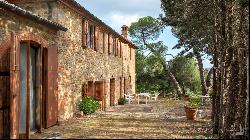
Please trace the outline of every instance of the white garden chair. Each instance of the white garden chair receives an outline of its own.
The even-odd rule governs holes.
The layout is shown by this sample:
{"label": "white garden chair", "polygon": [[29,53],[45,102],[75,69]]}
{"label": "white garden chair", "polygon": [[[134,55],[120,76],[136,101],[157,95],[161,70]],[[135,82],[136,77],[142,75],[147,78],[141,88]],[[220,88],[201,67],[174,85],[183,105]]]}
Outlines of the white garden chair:
{"label": "white garden chair", "polygon": [[135,98],[133,95],[125,94],[125,98],[128,102],[130,104]]}
{"label": "white garden chair", "polygon": [[151,96],[151,100],[153,100],[157,101],[158,99],[158,97],[160,93],[158,92],[157,92],[152,95]]}

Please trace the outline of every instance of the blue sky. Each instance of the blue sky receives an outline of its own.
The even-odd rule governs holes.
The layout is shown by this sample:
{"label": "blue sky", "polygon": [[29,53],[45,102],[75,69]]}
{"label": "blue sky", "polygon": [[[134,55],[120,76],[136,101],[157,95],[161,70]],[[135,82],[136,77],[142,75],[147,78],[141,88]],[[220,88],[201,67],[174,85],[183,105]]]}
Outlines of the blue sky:
{"label": "blue sky", "polygon": [[[79,3],[93,14],[103,21],[119,33],[121,33],[121,26],[125,24],[129,26],[132,22],[136,22],[139,18],[146,16],[151,16],[157,18],[162,12],[160,5],[161,5],[160,0],[75,0]],[[175,56],[181,50],[172,49],[173,46],[177,43],[178,39],[173,36],[171,32],[171,27],[167,27],[164,31],[162,35],[160,36],[159,40],[162,40],[167,47],[168,45],[168,53],[172,54]],[[204,67],[207,68],[207,67],[211,67],[211,65],[208,60],[205,59],[204,63]],[[172,57],[168,56],[167,56],[168,61]]]}

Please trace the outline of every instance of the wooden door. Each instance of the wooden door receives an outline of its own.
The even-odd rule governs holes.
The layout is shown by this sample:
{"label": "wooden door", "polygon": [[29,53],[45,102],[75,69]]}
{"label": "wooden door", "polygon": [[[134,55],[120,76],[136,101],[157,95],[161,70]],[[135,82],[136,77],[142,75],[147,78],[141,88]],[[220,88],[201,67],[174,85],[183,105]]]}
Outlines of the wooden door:
{"label": "wooden door", "polygon": [[129,94],[127,92],[127,80],[124,76],[124,95],[125,95]]}
{"label": "wooden door", "polygon": [[7,138],[9,138],[10,130],[10,46],[8,45],[2,45],[4,46],[0,46],[0,139]]}
{"label": "wooden door", "polygon": [[115,104],[115,79],[114,78],[110,80],[110,106],[114,106]]}
{"label": "wooden door", "polygon": [[58,102],[57,89],[58,85],[57,81],[58,71],[57,73],[58,61],[57,48],[58,47],[54,46],[47,49],[47,77],[47,84],[46,88],[47,86],[46,92],[47,90],[46,97],[46,101],[45,105],[46,109],[46,116],[45,114],[46,119],[46,123],[45,127],[47,128],[52,126],[56,124],[57,123],[58,113]]}
{"label": "wooden door", "polygon": [[102,81],[96,81],[95,84],[95,98],[99,101],[100,101],[101,106],[101,110],[104,110],[104,97],[103,99],[104,95],[103,96],[104,92],[104,82]]}

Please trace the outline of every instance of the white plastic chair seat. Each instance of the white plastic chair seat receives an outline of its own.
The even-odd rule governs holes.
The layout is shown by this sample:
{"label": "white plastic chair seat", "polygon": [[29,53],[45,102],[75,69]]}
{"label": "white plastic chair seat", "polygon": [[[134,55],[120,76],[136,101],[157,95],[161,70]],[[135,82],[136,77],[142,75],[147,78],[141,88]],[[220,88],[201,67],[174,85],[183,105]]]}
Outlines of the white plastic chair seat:
{"label": "white plastic chair seat", "polygon": [[132,95],[126,95],[125,93],[125,99],[128,100],[129,105],[132,101],[133,101],[135,97]]}
{"label": "white plastic chair seat", "polygon": [[151,100],[153,100],[157,101],[158,97],[160,93],[155,93],[151,96]]}

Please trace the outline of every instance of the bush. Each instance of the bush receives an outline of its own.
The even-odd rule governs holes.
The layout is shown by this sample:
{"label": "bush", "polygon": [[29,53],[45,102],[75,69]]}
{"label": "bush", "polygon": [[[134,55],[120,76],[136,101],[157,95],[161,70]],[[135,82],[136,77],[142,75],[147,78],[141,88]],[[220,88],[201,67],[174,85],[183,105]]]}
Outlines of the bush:
{"label": "bush", "polygon": [[80,111],[83,111],[84,114],[90,114],[95,112],[100,106],[99,102],[97,101],[92,97],[89,97],[87,96],[83,98],[82,101],[79,102],[78,106]]}
{"label": "bush", "polygon": [[198,97],[191,97],[188,104],[188,107],[193,108],[198,108],[201,104],[201,99]]}
{"label": "bush", "polygon": [[127,101],[126,99],[121,97],[121,98],[118,99],[118,105],[123,105],[128,102]]}

